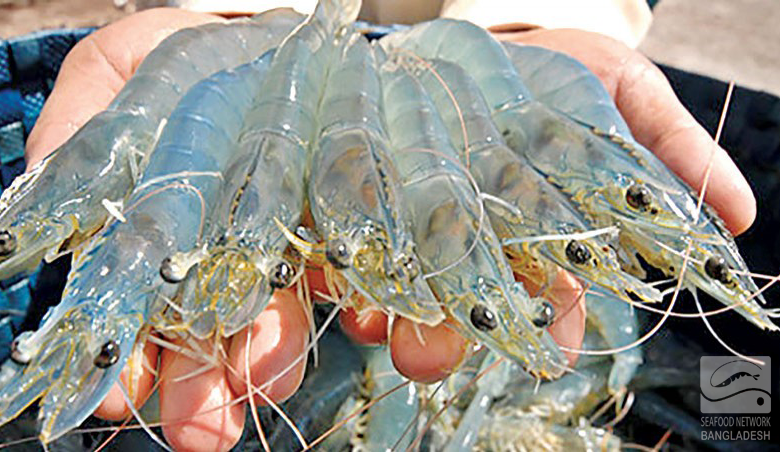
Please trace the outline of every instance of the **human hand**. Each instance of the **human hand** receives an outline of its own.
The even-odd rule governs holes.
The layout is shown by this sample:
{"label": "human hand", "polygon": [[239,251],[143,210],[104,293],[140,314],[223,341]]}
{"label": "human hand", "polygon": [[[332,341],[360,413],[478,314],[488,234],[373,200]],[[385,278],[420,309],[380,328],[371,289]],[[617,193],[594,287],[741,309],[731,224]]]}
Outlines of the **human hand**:
{"label": "human hand", "polygon": [[[105,109],[140,64],[144,57],[166,37],[179,29],[224,20],[219,17],[173,9],[157,9],[132,15],[97,31],[80,42],[64,61],[55,86],[27,142],[26,155],[28,168],[41,160],[64,142],[94,115]],[[149,369],[158,369],[160,397],[160,414],[167,440],[178,449],[203,450],[229,449],[243,433],[244,403],[229,404],[244,394],[243,381],[247,332],[243,331],[224,343],[226,357],[206,372],[179,381],[175,378],[204,367],[204,361],[189,358],[167,349],[161,350],[153,343],[147,343],[144,352],[144,364],[137,384],[133,384],[132,399],[135,406],[140,406],[150,393],[155,383],[155,377]],[[279,292],[262,315],[252,325],[251,367],[253,384],[260,385],[292,363],[289,357],[301,355],[307,344],[308,322],[299,301],[289,292]],[[282,400],[294,392],[300,383],[305,365],[305,358],[263,392],[273,400]],[[105,419],[120,420],[130,415],[120,388],[116,384],[94,414]],[[130,388],[127,367],[122,374],[123,386]],[[200,344],[205,350],[209,350],[208,344]],[[215,409],[197,417],[193,415]]]}
{"label": "human hand", "polygon": [[756,200],[749,185],[726,151],[715,144],[709,135],[680,103],[662,72],[640,53],[611,38],[595,33],[571,29],[539,29],[525,32],[505,32],[495,34],[499,39],[544,47],[570,55],[581,62],[600,78],[638,141],[651,150],[673,171],[697,191],[701,189],[711,153],[714,151],[710,180],[704,198],[725,221],[730,231],[736,235],[748,229],[756,217]]}
{"label": "human hand", "polygon": [[[158,383],[160,394],[160,414],[166,439],[177,449],[198,450],[229,449],[239,438],[244,426],[247,344],[251,336],[248,359],[252,385],[261,388],[266,396],[275,401],[281,401],[296,392],[303,376],[309,329],[308,319],[301,302],[292,291],[277,291],[266,309],[248,328],[222,343],[226,355],[204,372],[204,362],[148,342],[144,349],[144,365],[135,367],[142,372],[131,396],[134,406],[140,406]],[[95,114],[103,110],[129,79],[144,57],[164,38],[180,28],[222,20],[218,17],[172,9],[158,9],[135,14],[97,31],[77,45],[64,62],[54,88],[27,143],[26,156],[29,167],[42,159],[64,142]],[[421,344],[412,322],[400,318],[393,322],[390,344],[394,361],[401,372],[414,380],[430,382],[443,378],[464,359],[470,344],[444,325],[433,328],[420,326],[425,343]],[[576,303],[579,286],[569,276],[561,275],[551,291],[563,292],[558,303],[559,320],[551,329],[559,341],[574,348],[580,344],[584,327],[584,312],[581,304]],[[376,343],[387,341],[387,318],[377,312],[359,316],[352,310],[347,310],[341,314],[341,323],[349,335],[359,342]],[[117,420],[127,417],[130,413],[118,384],[112,389],[95,414],[106,419]],[[326,291],[320,273],[311,273],[313,290]],[[130,387],[127,368],[122,375],[123,386]],[[206,355],[211,349],[210,344],[200,343]],[[275,379],[272,385],[264,386],[270,379]],[[255,397],[258,403],[264,403],[261,397]],[[289,371],[275,378],[289,366]],[[152,369],[157,373],[157,384]]]}

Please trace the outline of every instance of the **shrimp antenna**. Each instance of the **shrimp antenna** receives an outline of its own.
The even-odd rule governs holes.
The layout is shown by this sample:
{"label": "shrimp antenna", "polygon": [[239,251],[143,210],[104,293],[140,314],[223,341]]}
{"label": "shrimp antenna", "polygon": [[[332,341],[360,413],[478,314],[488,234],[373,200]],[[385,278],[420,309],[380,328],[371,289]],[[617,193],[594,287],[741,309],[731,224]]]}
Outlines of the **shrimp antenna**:
{"label": "shrimp antenna", "polygon": [[305,449],[302,452],[310,450],[347,423],[352,419],[371,408],[375,404],[392,394],[412,383],[408,380],[407,381],[400,383],[383,394],[363,405],[340,421],[335,424],[329,429],[317,438]]}
{"label": "shrimp antenna", "polygon": [[[259,419],[255,400],[254,396],[248,397],[252,418],[257,430],[259,439],[265,451],[270,452],[270,447]],[[253,388],[251,380],[251,369],[249,361],[249,358],[252,341],[252,326],[250,325],[246,330],[246,346],[244,355],[245,373],[245,383],[248,388]],[[296,436],[300,434],[296,429],[292,429],[296,434]],[[302,442],[305,448],[305,441]]]}
{"label": "shrimp antenna", "polygon": [[460,396],[480,379],[489,372],[495,369],[503,362],[505,358],[499,356],[497,360],[480,372],[472,379],[462,387],[458,391],[455,395],[446,401],[443,405],[427,422],[420,433],[418,433],[415,439],[406,451],[412,451],[417,449],[423,437],[433,424]]}
{"label": "shrimp antenna", "polygon": [[138,421],[144,431],[159,445],[166,451],[172,452],[172,449],[154,433],[146,422],[145,422],[136,408],[132,400],[126,387],[120,379],[117,382],[127,406],[133,415]]}
{"label": "shrimp antenna", "polygon": [[690,253],[692,242],[689,241],[686,250],[680,273],[677,279],[677,284],[671,301],[663,316],[655,326],[644,335],[635,341],[624,346],[608,350],[584,350],[562,346],[558,346],[562,350],[587,355],[602,356],[617,353],[631,349],[642,344],[648,340],[659,331],[670,315],[679,296],[680,290],[682,287]]}
{"label": "shrimp antenna", "polygon": [[[748,357],[736,351],[722,340],[714,330],[706,317],[707,316],[701,316],[702,320],[713,337],[725,348],[731,353],[736,356],[747,361],[763,366],[765,363],[762,361],[754,358]],[[700,313],[703,313],[701,305],[698,299],[697,291],[691,291],[696,305]]]}
{"label": "shrimp antenna", "polygon": [[418,408],[416,415],[410,421],[404,429],[402,433],[398,438],[391,448],[391,452],[396,450],[405,436],[409,433],[414,425],[418,422],[421,415],[422,415],[423,409],[427,407],[431,403],[432,399],[444,385],[449,378],[451,374],[450,374],[437,384],[434,390],[430,395],[430,397],[426,397],[425,404],[421,404]]}
{"label": "shrimp antenna", "polygon": [[[713,146],[710,152],[702,186],[699,195],[696,211],[694,217],[694,221],[698,222],[704,199],[711,175],[716,149],[717,148]],[[726,116],[729,108],[731,99],[735,84],[733,80],[729,82],[723,109],[719,121],[716,133],[714,139],[715,145],[719,142],[725,123]]]}

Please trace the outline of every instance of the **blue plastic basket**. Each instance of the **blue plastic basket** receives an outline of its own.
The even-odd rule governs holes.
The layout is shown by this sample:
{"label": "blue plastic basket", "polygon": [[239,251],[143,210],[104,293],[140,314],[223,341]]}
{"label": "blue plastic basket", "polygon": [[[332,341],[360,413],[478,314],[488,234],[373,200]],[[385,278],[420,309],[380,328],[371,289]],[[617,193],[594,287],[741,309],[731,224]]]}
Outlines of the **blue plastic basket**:
{"label": "blue plastic basket", "polygon": [[[57,74],[65,56],[78,41],[92,32],[94,28],[43,31],[7,40],[0,40],[0,190],[8,187],[16,176],[24,171],[24,146],[27,138],[40,113],[41,109],[53,86]],[[29,309],[36,298],[60,298],[46,291],[37,291],[40,270],[31,275],[0,282],[0,364],[9,355],[10,343],[24,324]]]}

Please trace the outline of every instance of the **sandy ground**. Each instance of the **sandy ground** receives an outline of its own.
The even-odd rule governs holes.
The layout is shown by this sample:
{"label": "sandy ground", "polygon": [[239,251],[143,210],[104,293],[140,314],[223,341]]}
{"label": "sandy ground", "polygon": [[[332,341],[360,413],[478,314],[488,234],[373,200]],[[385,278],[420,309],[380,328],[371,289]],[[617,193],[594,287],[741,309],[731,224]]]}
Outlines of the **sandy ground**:
{"label": "sandy ground", "polygon": [[[726,81],[733,80],[740,85],[780,95],[780,27],[775,26],[780,20],[780,0],[661,0],[654,11],[654,22],[648,35],[640,46],[640,50],[658,62]],[[114,6],[113,0],[0,0],[0,38],[15,36],[43,28],[72,27],[106,24],[128,13]],[[134,0],[129,0],[129,10],[134,6]]]}
{"label": "sandy ground", "polygon": [[654,22],[640,49],[653,60],[681,69],[726,81],[734,81],[739,85],[780,95],[780,26],[780,0],[661,0],[654,11]]}
{"label": "sandy ground", "polygon": [[6,38],[20,35],[47,28],[78,27],[103,25],[121,17],[126,13],[114,6],[113,0],[0,0],[0,38]]}

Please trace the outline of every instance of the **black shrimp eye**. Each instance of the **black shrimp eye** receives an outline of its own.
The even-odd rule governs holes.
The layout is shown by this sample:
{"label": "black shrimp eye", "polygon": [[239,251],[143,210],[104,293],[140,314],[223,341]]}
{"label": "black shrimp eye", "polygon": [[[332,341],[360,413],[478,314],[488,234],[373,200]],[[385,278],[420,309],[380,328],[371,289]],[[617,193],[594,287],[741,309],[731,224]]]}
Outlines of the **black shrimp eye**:
{"label": "black shrimp eye", "polygon": [[626,202],[632,207],[639,210],[646,210],[651,206],[652,200],[652,196],[648,188],[641,184],[633,184],[626,190]]}
{"label": "black shrimp eye", "polygon": [[587,263],[591,258],[591,253],[587,246],[576,240],[571,240],[568,244],[565,251],[567,259],[574,264],[579,265],[583,265]]}
{"label": "black shrimp eye", "polygon": [[98,354],[93,360],[93,364],[100,369],[105,369],[117,363],[120,356],[120,350],[118,344],[114,341],[107,341],[101,348]]}
{"label": "black shrimp eye", "polygon": [[160,267],[160,275],[165,282],[173,284],[181,282],[185,278],[178,266],[171,257],[167,257],[162,260]]}
{"label": "black shrimp eye", "polygon": [[415,258],[411,256],[402,256],[398,261],[398,265],[403,268],[404,273],[410,281],[414,280],[418,276],[420,272],[419,264]]}
{"label": "black shrimp eye", "polygon": [[420,272],[420,268],[418,262],[414,259],[410,257],[407,261],[405,265],[407,271],[409,276],[409,279],[412,280],[416,279]]}
{"label": "black shrimp eye", "polygon": [[0,231],[0,256],[6,256],[11,254],[16,250],[17,242],[15,236],[11,232],[3,230],[5,231]]}
{"label": "black shrimp eye", "polygon": [[533,319],[533,323],[536,327],[541,328],[546,328],[550,326],[554,321],[555,314],[555,310],[551,303],[544,301],[541,305],[536,317]]}
{"label": "black shrimp eye", "polygon": [[31,358],[23,353],[19,348],[19,338],[13,340],[11,344],[11,351],[10,358],[16,363],[20,365],[24,365],[28,364]]}
{"label": "black shrimp eye", "polygon": [[351,266],[351,255],[346,244],[343,240],[337,239],[328,242],[326,253],[327,260],[337,269],[345,269]]}
{"label": "black shrimp eye", "polygon": [[705,262],[704,268],[707,275],[713,279],[725,284],[730,283],[730,278],[729,269],[722,257],[714,256],[710,256]]}
{"label": "black shrimp eye", "polygon": [[292,281],[295,273],[292,267],[287,262],[280,262],[273,267],[269,277],[269,285],[275,289],[282,289],[288,287]]}
{"label": "black shrimp eye", "polygon": [[483,332],[488,332],[494,329],[498,326],[496,317],[493,312],[483,305],[475,305],[470,312],[470,320],[474,327]]}

